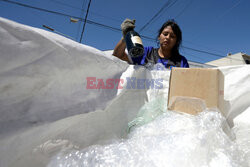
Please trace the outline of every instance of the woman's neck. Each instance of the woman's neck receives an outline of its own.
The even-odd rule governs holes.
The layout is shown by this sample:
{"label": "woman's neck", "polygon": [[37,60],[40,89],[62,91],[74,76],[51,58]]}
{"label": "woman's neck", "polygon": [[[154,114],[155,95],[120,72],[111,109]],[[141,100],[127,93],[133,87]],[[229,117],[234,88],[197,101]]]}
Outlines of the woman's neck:
{"label": "woman's neck", "polygon": [[159,56],[162,58],[170,58],[171,56],[171,50],[165,50],[167,49],[164,50],[160,47],[158,51]]}

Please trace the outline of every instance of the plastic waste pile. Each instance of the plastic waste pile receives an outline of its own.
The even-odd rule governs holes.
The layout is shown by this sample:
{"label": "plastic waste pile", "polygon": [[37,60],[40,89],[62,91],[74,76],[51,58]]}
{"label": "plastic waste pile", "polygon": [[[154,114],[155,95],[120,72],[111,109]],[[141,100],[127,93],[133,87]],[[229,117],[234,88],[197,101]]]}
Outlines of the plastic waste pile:
{"label": "plastic waste pile", "polygon": [[[190,166],[217,167],[215,166],[232,167],[230,166],[239,167],[248,166],[248,157],[247,156],[250,152],[250,146],[238,144],[234,141],[233,136],[233,131],[230,131],[231,135],[224,132],[222,127],[227,125],[226,121],[219,111],[215,110],[205,110],[196,116],[170,111],[166,111],[163,106],[166,106],[166,104],[159,108],[159,104],[158,100],[154,100],[143,107],[140,112],[140,123],[135,126],[129,134],[127,139],[113,140],[112,143],[105,145],[93,145],[81,150],[74,149],[62,150],[59,154],[52,158],[52,160],[48,166],[52,167],[57,166],[128,166],[173,167]],[[157,116],[153,114],[157,109],[160,114]],[[149,115],[151,115],[151,121],[153,122],[148,121]],[[142,114],[142,112],[147,112],[146,114]],[[244,151],[240,149],[244,147]],[[144,116],[146,118],[142,121]]]}

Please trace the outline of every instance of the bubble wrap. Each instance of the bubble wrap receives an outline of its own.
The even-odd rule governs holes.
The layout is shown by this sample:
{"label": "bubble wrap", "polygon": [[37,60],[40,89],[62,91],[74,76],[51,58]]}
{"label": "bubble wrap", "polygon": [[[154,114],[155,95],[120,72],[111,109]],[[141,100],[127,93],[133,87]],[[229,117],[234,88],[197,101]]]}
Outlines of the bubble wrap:
{"label": "bubble wrap", "polygon": [[159,116],[153,121],[147,124],[135,128],[129,133],[128,138],[114,141],[108,145],[94,145],[82,150],[73,150],[65,152],[61,152],[53,158],[48,166],[53,167],[57,166],[64,167],[73,166],[78,167],[82,166],[101,167],[112,166],[116,167],[118,166],[131,167],[135,166],[152,167],[164,166],[165,167],[181,167],[185,166],[194,167],[216,167],[220,166],[227,167],[247,166],[244,157],[244,153],[239,149],[238,145],[225,134],[221,125],[226,123],[224,117],[219,112],[206,110],[196,116],[178,113],[173,111],[168,111]]}

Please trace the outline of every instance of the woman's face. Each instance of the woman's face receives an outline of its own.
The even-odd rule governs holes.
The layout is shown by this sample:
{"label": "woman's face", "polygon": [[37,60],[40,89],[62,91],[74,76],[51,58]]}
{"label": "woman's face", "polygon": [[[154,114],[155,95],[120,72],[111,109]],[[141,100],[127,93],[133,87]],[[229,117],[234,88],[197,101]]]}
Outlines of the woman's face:
{"label": "woman's face", "polygon": [[172,29],[171,26],[166,26],[168,27],[165,27],[158,38],[158,39],[160,43],[160,47],[165,50],[165,49],[170,50],[175,46],[177,39],[177,38]]}

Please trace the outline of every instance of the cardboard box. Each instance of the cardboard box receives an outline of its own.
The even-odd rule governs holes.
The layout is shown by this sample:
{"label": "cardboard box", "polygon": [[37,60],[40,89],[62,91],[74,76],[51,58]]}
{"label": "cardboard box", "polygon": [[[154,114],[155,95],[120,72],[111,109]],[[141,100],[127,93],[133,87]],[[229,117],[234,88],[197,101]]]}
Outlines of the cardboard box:
{"label": "cardboard box", "polygon": [[173,68],[171,72],[170,80],[169,84],[168,105],[168,109],[187,113],[192,114],[196,114],[202,111],[206,108],[218,108],[224,114],[224,77],[222,73],[217,69],[193,68]]}

